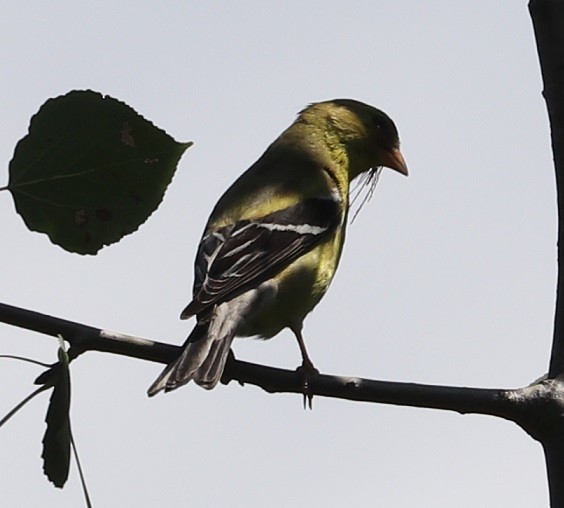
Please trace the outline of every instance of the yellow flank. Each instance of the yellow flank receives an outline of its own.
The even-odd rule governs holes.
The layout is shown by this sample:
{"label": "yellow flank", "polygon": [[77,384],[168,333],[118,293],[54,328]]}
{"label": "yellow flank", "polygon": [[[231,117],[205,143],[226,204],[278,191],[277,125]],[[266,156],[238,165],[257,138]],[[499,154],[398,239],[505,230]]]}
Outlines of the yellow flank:
{"label": "yellow flank", "polygon": [[284,328],[289,327],[301,328],[301,324],[308,313],[312,311],[328,289],[337,268],[342,250],[344,230],[338,230],[331,238],[294,262],[278,274],[274,279],[277,284],[277,294],[272,298],[265,297],[254,313],[246,318],[245,322],[238,328],[238,336],[250,336],[257,335],[262,338],[271,338]]}

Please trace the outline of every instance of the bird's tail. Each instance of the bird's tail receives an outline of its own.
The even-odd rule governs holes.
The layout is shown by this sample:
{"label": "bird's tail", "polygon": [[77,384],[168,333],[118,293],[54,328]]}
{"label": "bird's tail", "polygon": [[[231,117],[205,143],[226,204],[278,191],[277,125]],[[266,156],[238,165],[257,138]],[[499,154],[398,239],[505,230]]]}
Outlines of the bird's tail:
{"label": "bird's tail", "polygon": [[191,380],[206,389],[213,389],[220,380],[229,354],[231,344],[235,335],[236,328],[235,323],[217,319],[217,315],[208,323],[198,323],[185,342],[182,354],[167,366],[148,390],[148,395],[153,396],[162,390],[166,392],[173,390],[187,383]]}

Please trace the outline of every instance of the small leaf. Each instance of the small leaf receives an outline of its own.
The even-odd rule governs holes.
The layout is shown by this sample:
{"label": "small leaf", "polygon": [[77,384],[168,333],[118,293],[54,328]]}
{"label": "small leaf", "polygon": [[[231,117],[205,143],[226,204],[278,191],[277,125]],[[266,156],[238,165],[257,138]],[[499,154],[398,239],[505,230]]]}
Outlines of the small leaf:
{"label": "small leaf", "polygon": [[14,199],[16,208],[30,230],[47,233],[52,242],[69,251],[84,254],[94,254],[104,246],[119,241],[124,235],[134,232],[160,204],[182,154],[193,143],[179,143],[120,101],[93,91],[72,91],[66,95],[48,100],[31,120],[28,135],[19,141],[9,168],[10,175],[8,187]]}
{"label": "small leaf", "polygon": [[59,352],[59,363],[52,379],[54,386],[46,416],[47,428],[43,440],[43,451],[42,456],[44,463],[44,472],[50,481],[57,487],[62,488],[67,481],[69,472],[72,434],[71,434],[69,413],[70,409],[70,379],[67,353],[60,347]]}

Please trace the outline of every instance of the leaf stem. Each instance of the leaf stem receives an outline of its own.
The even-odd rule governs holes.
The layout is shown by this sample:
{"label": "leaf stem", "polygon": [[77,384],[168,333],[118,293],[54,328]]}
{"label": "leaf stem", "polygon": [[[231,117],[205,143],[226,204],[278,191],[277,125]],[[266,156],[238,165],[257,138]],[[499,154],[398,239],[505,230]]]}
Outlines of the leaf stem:
{"label": "leaf stem", "polygon": [[42,392],[52,387],[48,385],[43,385],[34,391],[19,403],[0,420],[0,428],[25,405],[37,395]]}

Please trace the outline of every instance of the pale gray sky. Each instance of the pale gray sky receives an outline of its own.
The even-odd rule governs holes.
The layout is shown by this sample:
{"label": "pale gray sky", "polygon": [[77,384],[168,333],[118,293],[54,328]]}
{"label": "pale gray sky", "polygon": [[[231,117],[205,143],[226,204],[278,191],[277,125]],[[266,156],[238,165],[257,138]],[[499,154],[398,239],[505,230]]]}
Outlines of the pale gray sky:
{"label": "pale gray sky", "polygon": [[[238,2],[2,2],[0,21],[0,159],[6,170],[17,142],[26,132],[30,118],[47,98],[88,87],[123,100],[181,141],[193,140],[158,211],[133,235],[93,257],[74,256],[50,244],[46,236],[27,231],[8,193],[0,193],[3,279],[0,301],[108,329],[180,344],[193,325],[177,318],[190,296],[193,258],[205,220],[219,195],[310,102],[338,97],[356,98],[383,109],[397,121],[411,176],[407,179],[385,170],[373,198],[350,228],[339,272],[326,298],[306,321],[304,333],[313,360],[322,372],[390,380],[484,387],[522,387],[546,371],[551,340],[555,282],[555,192],[547,120],[532,29],[525,1],[367,1],[359,2]],[[543,454],[539,445],[513,424],[491,418],[315,398],[313,412],[303,412],[299,395],[268,395],[255,387],[221,386],[209,393],[193,385],[149,400],[144,393],[162,367],[132,359],[89,353],[73,363],[72,421],[94,506],[363,506],[456,508],[548,505]],[[83,504],[75,466],[65,490],[54,489],[42,475],[40,456],[47,397],[43,394],[0,431],[0,492],[5,506],[74,508]],[[234,351],[239,358],[290,368],[299,365],[299,352],[290,332],[269,341],[237,340]],[[54,361],[57,341],[0,324],[0,352]],[[2,414],[32,390],[31,382],[39,371],[32,366],[1,360]]]}

